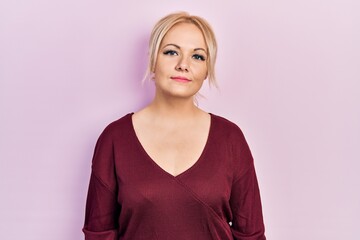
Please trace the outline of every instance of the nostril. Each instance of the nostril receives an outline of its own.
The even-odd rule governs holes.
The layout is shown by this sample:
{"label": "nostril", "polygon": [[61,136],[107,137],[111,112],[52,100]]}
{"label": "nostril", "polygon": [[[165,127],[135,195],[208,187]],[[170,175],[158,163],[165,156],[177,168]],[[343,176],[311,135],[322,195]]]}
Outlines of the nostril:
{"label": "nostril", "polygon": [[185,64],[180,64],[175,68],[178,70],[188,71],[189,69],[188,70],[189,66]]}

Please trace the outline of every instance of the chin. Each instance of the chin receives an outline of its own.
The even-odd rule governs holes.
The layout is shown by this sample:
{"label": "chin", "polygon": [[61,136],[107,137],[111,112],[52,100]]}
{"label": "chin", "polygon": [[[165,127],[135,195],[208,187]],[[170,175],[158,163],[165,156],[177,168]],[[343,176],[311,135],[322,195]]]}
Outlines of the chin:
{"label": "chin", "polygon": [[199,92],[180,91],[176,91],[178,92],[173,92],[167,93],[170,95],[168,96],[175,97],[184,99],[188,98],[192,98]]}

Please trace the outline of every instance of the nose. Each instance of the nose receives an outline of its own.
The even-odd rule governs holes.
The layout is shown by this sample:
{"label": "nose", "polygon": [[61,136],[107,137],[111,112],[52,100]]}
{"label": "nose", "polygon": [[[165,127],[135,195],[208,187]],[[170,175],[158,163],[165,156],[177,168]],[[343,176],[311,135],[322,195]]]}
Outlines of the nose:
{"label": "nose", "polygon": [[179,61],[177,65],[176,66],[176,70],[181,71],[183,71],[188,72],[189,70],[189,65],[185,58],[186,57],[182,57]]}

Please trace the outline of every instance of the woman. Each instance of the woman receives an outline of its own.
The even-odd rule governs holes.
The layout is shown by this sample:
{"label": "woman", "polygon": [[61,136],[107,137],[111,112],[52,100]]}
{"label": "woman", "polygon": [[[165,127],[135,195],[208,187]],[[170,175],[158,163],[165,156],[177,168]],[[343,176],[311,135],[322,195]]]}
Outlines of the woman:
{"label": "woman", "polygon": [[129,114],[110,124],[99,137],[95,150],[87,202],[84,232],[87,240],[123,240],[127,239],[142,240],[193,240],[227,239],[265,240],[264,227],[258,186],[252,156],[241,130],[233,123],[221,117],[204,112],[194,104],[194,99],[205,80],[215,83],[214,70],[217,47],[212,29],[204,19],[184,13],[175,13],[165,17],[156,24],[151,35],[148,73],[152,75],[156,90],[154,100],[147,106],[138,112]]}

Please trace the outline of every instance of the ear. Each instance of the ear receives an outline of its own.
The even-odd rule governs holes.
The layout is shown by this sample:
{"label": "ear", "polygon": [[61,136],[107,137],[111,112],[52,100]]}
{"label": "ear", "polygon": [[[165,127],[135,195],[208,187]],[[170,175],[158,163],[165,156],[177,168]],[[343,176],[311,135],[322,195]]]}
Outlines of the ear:
{"label": "ear", "polygon": [[207,70],[204,81],[207,80],[208,80],[208,72]]}
{"label": "ear", "polygon": [[153,81],[155,81],[155,74],[156,73],[152,72],[150,74],[150,79]]}

